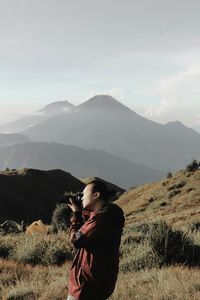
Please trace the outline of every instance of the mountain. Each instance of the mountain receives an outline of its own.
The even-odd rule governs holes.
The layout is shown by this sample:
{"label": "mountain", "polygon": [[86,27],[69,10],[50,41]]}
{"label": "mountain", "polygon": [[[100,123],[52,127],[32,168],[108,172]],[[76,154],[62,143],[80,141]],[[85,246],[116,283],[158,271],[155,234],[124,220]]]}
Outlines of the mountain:
{"label": "mountain", "polygon": [[61,168],[69,172],[78,178],[83,177],[100,177],[107,181],[112,182],[123,188],[127,188],[134,185],[134,186],[162,178],[165,174],[156,170],[151,169],[132,162],[129,160],[109,153],[101,150],[86,150],[73,146],[54,143],[50,144],[45,142],[37,143],[25,142],[27,143],[18,144],[7,147],[0,147],[0,169],[11,168],[9,169],[29,167],[38,169],[54,169]]}
{"label": "mountain", "polygon": [[18,143],[22,143],[27,141],[31,141],[31,139],[21,134],[0,134],[0,147],[4,146],[8,146],[13,145]]}
{"label": "mountain", "polygon": [[63,113],[64,112],[70,111],[70,110],[75,108],[75,106],[68,101],[67,100],[63,101],[57,101],[49,104],[37,112],[42,113],[47,116],[52,116]]}
{"label": "mountain", "polygon": [[30,169],[21,169],[23,170],[18,170],[3,172],[0,173],[0,221],[1,223],[7,219],[11,219],[19,222],[23,220],[28,223],[40,219],[49,223],[51,219],[53,211],[60,196],[65,191],[72,192],[82,191],[85,185],[70,174],[61,170],[50,170],[46,171]]}
{"label": "mountain", "polygon": [[118,112],[125,111],[130,111],[132,112],[128,107],[124,105],[114,98],[111,96],[103,95],[97,96],[99,95],[95,96],[83,103],[76,107],[77,112],[78,111],[95,112],[101,112],[105,113],[110,112],[114,113],[118,111]]}
{"label": "mountain", "polygon": [[33,126],[45,120],[47,118],[43,115],[35,114],[34,115],[30,115],[22,117],[14,121],[1,125],[0,126],[0,132],[5,133],[17,133]]}
{"label": "mountain", "polygon": [[200,134],[178,122],[173,122],[163,125],[149,120],[139,115],[112,97],[104,95],[98,95],[88,100],[71,111],[48,119],[35,126],[24,131],[23,133],[33,139],[39,141],[57,142],[59,143],[77,146],[86,149],[101,149],[128,159],[141,165],[166,172],[170,170],[173,171],[182,168],[194,158],[200,159]]}
{"label": "mountain", "polygon": [[75,107],[74,105],[67,101],[57,101],[47,105],[38,111],[31,115],[27,115],[9,123],[1,125],[0,128],[0,132],[5,133],[14,133],[22,131],[28,128],[30,128],[51,117],[57,115],[64,113],[68,111],[69,111]]}

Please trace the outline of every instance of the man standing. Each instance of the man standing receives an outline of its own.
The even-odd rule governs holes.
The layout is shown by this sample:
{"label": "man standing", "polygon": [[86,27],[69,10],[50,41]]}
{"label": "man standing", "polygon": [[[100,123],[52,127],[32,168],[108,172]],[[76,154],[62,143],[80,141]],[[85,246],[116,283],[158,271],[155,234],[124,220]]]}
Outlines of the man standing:
{"label": "man standing", "polygon": [[125,220],[122,209],[115,204],[108,202],[108,191],[106,185],[100,181],[95,180],[87,184],[83,192],[82,202],[83,210],[81,213],[80,208],[71,200],[71,204],[68,204],[73,212],[71,220],[70,235],[70,239],[74,246],[78,250],[72,264],[69,279],[69,294],[67,300],[105,300],[113,293],[117,279],[119,267],[119,248]]}

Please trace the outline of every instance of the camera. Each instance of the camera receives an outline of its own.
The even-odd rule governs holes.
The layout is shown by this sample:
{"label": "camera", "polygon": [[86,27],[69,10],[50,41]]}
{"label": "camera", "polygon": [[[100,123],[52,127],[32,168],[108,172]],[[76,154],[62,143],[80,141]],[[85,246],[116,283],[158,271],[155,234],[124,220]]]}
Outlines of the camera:
{"label": "camera", "polygon": [[61,195],[59,201],[60,204],[64,203],[65,204],[71,204],[70,199],[81,208],[82,207],[82,203],[81,198],[82,200],[83,194],[81,193],[74,193],[76,194],[70,193],[65,193]]}

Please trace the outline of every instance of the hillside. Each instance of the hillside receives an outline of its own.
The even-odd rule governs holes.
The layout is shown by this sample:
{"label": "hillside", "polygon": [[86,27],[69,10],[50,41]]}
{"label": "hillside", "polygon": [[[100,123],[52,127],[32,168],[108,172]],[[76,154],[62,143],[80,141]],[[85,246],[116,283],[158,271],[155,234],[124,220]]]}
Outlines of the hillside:
{"label": "hillside", "polygon": [[36,143],[28,142],[6,147],[0,147],[0,169],[5,169],[6,167],[13,168],[24,168],[24,167],[49,170],[50,169],[62,169],[72,174],[76,177],[79,178],[83,176],[88,177],[92,176],[104,178],[106,180],[114,183],[121,187],[126,189],[132,186],[154,181],[164,177],[164,173],[146,167],[135,163],[129,160],[109,153],[105,151],[92,149],[90,150],[85,150],[78,147],[68,145],[64,145],[56,143]]}
{"label": "hillside", "polygon": [[200,221],[200,187],[199,183],[200,179],[200,170],[193,172],[188,172],[183,170],[176,173],[170,178],[153,183],[144,185],[134,189],[132,189],[123,194],[117,202],[117,204],[121,206],[125,212],[127,224],[145,221],[153,221],[161,218],[165,220],[170,224],[180,227],[184,226],[190,223]]}
{"label": "hillside", "polygon": [[6,171],[0,173],[0,223],[7,219],[11,219],[19,222],[23,220],[29,223],[35,220],[41,219],[45,222],[50,222],[54,208],[60,196],[65,191],[72,192],[82,191],[84,187],[84,184],[70,174],[61,170],[52,170],[46,171],[31,169],[24,169],[20,170],[16,170],[5,172]]}
{"label": "hillside", "polygon": [[[144,300],[173,299],[177,300],[190,299],[198,300],[200,296],[199,283],[200,277],[199,273],[200,261],[200,237],[198,232],[184,231],[173,227],[184,227],[189,223],[198,221],[200,198],[200,190],[199,186],[200,170],[190,172],[182,170],[167,179],[130,190],[122,196],[117,202],[124,210],[126,217],[126,225],[123,231],[120,249],[120,255],[119,274],[115,290],[109,300],[139,299]],[[0,296],[8,295],[7,299],[66,299],[68,292],[68,284],[69,272],[75,252],[69,240],[68,232],[62,231],[56,234],[20,235],[0,236],[0,279],[1,283]],[[167,224],[163,222],[153,222],[161,217],[166,220]],[[136,222],[144,222],[145,227],[137,227]],[[28,172],[39,172],[33,169]],[[175,226],[170,227],[170,223]]]}

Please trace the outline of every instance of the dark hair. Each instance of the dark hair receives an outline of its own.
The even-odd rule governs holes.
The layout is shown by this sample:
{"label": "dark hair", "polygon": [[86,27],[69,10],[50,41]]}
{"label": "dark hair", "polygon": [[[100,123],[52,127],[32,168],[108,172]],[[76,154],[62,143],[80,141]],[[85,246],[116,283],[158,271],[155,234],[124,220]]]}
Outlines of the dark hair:
{"label": "dark hair", "polygon": [[87,183],[87,185],[93,184],[92,185],[92,191],[93,193],[98,192],[100,193],[100,196],[104,202],[109,201],[109,195],[110,197],[108,189],[106,185],[103,181],[95,180],[93,180]]}

